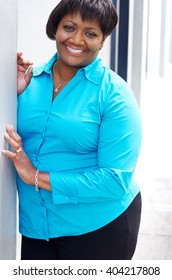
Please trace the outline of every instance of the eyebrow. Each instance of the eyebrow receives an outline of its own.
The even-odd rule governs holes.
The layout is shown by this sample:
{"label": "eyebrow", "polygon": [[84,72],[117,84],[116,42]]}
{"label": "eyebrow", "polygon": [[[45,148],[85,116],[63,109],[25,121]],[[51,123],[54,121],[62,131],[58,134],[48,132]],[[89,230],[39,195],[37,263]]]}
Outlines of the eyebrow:
{"label": "eyebrow", "polygon": [[[77,26],[77,25],[74,21],[70,20],[66,20],[63,24],[68,24],[69,23],[75,25],[73,26]],[[87,29],[92,30],[97,30],[97,28],[90,26],[86,26],[85,30],[86,29],[89,30]]]}

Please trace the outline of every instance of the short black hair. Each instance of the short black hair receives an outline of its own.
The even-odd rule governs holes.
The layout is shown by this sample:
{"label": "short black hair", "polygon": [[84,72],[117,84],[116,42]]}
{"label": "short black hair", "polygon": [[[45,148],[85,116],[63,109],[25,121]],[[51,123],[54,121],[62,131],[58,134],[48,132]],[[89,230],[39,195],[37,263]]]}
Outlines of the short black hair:
{"label": "short black hair", "polygon": [[118,21],[118,16],[115,8],[111,0],[61,0],[59,4],[53,9],[48,19],[46,27],[46,33],[49,38],[53,40],[55,40],[55,35],[59,24],[62,18],[66,15],[70,13],[72,14],[78,12],[80,12],[83,21],[88,20],[93,20],[97,19],[99,21],[100,27],[104,36],[106,36],[110,35],[113,30],[116,26]]}

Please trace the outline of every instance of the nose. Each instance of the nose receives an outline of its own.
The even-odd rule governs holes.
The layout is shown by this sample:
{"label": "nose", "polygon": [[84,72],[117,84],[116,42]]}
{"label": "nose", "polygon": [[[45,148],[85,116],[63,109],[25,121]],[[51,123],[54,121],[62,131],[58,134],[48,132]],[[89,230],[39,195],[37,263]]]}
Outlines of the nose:
{"label": "nose", "polygon": [[76,33],[75,31],[74,35],[73,33],[70,39],[70,42],[76,45],[84,45],[84,38],[82,32],[77,31]]}

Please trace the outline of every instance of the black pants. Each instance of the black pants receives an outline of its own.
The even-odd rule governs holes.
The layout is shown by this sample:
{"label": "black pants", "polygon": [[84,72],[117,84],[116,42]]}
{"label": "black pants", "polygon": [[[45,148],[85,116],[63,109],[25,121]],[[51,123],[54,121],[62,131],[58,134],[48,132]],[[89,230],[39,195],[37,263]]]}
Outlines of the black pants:
{"label": "black pants", "polygon": [[139,227],[140,223],[141,209],[141,197],[140,192],[131,204],[126,211],[122,214],[116,219],[107,225],[99,229],[89,233],[77,236],[71,236],[55,238],[52,238],[48,241],[36,239],[28,238],[22,235],[22,242],[21,259],[24,260],[128,260],[132,259],[136,246]]}

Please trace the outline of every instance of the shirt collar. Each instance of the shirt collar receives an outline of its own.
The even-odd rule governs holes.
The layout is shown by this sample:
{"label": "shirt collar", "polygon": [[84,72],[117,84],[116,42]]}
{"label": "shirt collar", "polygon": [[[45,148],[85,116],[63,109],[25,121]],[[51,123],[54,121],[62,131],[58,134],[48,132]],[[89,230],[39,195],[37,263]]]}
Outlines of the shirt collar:
{"label": "shirt collar", "polygon": [[[94,61],[87,66],[84,67],[78,70],[78,74],[79,72],[83,72],[85,75],[86,79],[96,84],[99,84],[101,78],[101,74],[104,70],[102,69],[104,69],[101,58],[100,57],[96,57]],[[44,72],[48,73],[46,74],[51,74],[53,65],[57,59],[57,53],[55,53],[51,59],[48,62],[35,67],[34,68],[33,72],[33,76],[37,76],[42,74]]]}
{"label": "shirt collar", "polygon": [[79,70],[84,70],[85,72],[85,77],[92,82],[96,84],[99,84],[101,77],[102,76],[101,73],[104,72],[104,69],[101,58],[99,57],[97,57],[94,61],[87,66]]}
{"label": "shirt collar", "polygon": [[45,73],[50,74],[52,70],[53,65],[57,59],[57,53],[55,53],[51,59],[46,63],[44,63],[38,66],[35,66],[33,72],[33,76],[37,76],[42,74],[43,72],[47,72]]}

